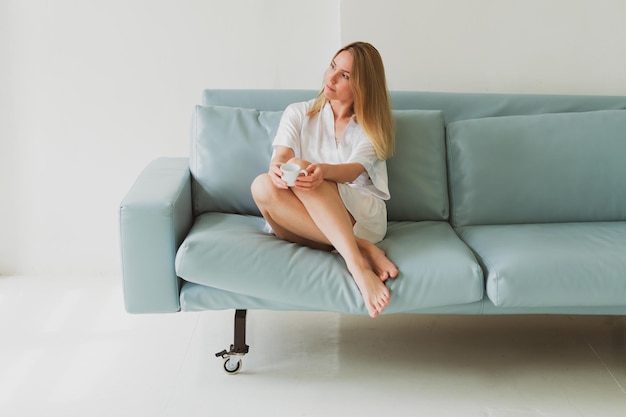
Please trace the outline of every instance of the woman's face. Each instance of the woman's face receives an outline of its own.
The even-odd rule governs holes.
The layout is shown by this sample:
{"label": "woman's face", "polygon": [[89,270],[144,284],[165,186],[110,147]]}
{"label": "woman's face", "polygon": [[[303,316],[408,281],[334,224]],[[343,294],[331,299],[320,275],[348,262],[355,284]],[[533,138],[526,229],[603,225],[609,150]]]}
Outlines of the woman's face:
{"label": "woman's face", "polygon": [[352,69],[353,57],[351,53],[347,51],[342,51],[332,60],[328,69],[326,70],[324,79],[325,83],[324,94],[328,100],[349,101],[353,101],[353,93],[350,84],[350,73]]}

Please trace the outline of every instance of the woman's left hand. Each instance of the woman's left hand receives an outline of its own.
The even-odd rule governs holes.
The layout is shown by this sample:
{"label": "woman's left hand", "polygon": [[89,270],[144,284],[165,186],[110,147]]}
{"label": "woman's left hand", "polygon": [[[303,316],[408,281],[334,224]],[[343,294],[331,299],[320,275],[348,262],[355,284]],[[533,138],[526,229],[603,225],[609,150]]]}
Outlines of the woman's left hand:
{"label": "woman's left hand", "polygon": [[309,190],[315,189],[323,183],[325,179],[323,169],[323,164],[314,163],[308,165],[305,169],[309,175],[305,176],[300,176],[297,180],[295,186],[300,189]]}

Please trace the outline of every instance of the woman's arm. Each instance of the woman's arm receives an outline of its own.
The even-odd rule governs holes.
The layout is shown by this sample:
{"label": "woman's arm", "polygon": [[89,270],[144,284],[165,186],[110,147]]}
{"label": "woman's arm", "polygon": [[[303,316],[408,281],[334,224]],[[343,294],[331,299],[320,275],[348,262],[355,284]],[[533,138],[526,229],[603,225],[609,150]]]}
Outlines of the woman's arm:
{"label": "woman's arm", "polygon": [[296,182],[296,187],[306,189],[313,189],[320,185],[324,180],[332,181],[338,183],[345,183],[354,181],[360,175],[365,171],[364,165],[356,162],[340,164],[312,163],[303,159],[295,158],[295,154],[292,148],[281,146],[275,146],[274,155],[270,163],[269,174],[274,184],[279,188],[289,188],[281,178],[282,174],[280,170],[280,166],[285,163],[290,162],[296,163],[308,172],[308,176],[300,176]]}
{"label": "woman's arm", "polygon": [[360,163],[333,164],[317,163],[311,164],[306,161],[295,159],[289,162],[295,162],[299,164],[307,171],[309,175],[299,177],[296,183],[296,187],[304,189],[313,189],[320,185],[324,180],[332,181],[338,183],[345,183],[353,181],[366,170]]}

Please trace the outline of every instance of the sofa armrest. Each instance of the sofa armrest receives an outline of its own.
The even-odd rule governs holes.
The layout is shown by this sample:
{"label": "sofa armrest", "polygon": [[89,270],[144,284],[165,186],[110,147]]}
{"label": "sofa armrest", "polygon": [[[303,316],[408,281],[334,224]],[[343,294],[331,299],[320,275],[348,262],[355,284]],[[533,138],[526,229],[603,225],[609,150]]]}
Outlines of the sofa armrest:
{"label": "sofa armrest", "polygon": [[188,158],[160,158],[151,162],[140,175],[122,202],[120,208],[120,225],[123,279],[125,306],[128,313],[158,313],[175,312],[180,310],[179,290],[180,286],[174,267],[176,252],[193,223],[190,176]]}

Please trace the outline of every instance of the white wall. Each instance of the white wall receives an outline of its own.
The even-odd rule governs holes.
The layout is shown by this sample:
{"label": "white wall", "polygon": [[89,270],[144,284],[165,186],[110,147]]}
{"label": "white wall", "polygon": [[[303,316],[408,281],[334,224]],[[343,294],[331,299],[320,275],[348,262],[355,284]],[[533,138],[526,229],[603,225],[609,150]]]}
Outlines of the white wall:
{"label": "white wall", "polygon": [[72,0],[0,0],[0,274],[116,274],[119,270],[118,205],[141,169],[156,156],[187,156],[188,126],[193,105],[199,101],[202,88],[318,88],[329,58],[339,46],[355,39],[369,40],[379,48],[386,63],[390,88],[419,90],[613,94],[626,95],[626,54],[621,40],[626,39],[626,3],[619,0],[531,0],[521,1],[475,0],[315,0],[120,0],[98,1]]}
{"label": "white wall", "polygon": [[626,2],[618,0],[420,0],[413,2],[401,0],[343,0],[341,7],[341,38],[344,43],[360,39],[368,39],[377,46],[384,58],[391,89],[477,92],[538,93],[626,95]]}
{"label": "white wall", "polygon": [[[193,106],[200,101],[202,88],[319,88],[330,53],[339,47],[338,4],[335,0],[312,1],[120,0],[96,1],[72,0],[0,0],[2,27],[9,32],[9,44],[1,52],[2,68],[9,73],[0,80],[2,92],[10,88],[10,99],[1,101],[0,115],[11,110],[12,128],[3,124],[0,164],[11,179],[2,183],[0,221],[0,274],[106,274],[119,272],[118,205],[142,168],[156,156],[187,156],[189,124]],[[16,201],[16,211],[5,205],[5,201]]]}
{"label": "white wall", "polygon": [[12,261],[16,255],[14,242],[16,235],[15,228],[16,215],[12,182],[15,176],[14,163],[14,141],[11,135],[13,118],[11,100],[11,85],[7,82],[9,75],[9,67],[6,59],[10,44],[9,36],[10,30],[7,10],[8,8],[5,2],[0,1],[0,274],[6,270],[10,270]]}

